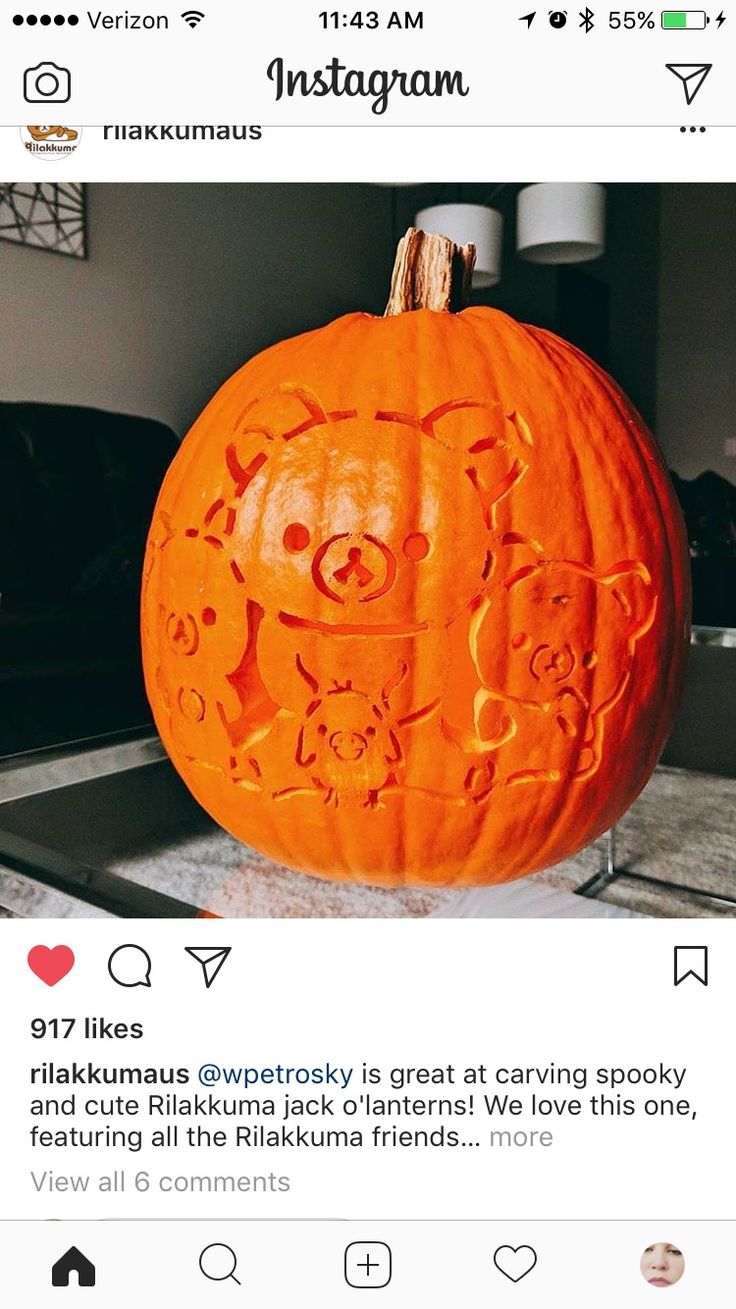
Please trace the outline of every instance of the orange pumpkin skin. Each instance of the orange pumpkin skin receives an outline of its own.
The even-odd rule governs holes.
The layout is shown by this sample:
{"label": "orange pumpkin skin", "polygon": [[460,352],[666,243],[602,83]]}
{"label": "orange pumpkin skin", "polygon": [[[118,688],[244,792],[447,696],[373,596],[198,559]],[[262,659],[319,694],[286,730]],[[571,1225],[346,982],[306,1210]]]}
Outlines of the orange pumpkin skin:
{"label": "orange pumpkin skin", "polygon": [[689,561],[682,522],[663,460],[647,429],[612,380],[567,342],[484,307],[454,315],[422,309],[382,319],[355,313],[261,353],[223,385],[188,434],[164,481],[149,538],[141,605],[146,686],[161,736],[178,771],[203,807],[232,834],[276,860],[313,874],[384,885],[478,885],[502,882],[553,864],[588,844],[621,817],[648,779],[666,739],[678,701],[689,638]]}

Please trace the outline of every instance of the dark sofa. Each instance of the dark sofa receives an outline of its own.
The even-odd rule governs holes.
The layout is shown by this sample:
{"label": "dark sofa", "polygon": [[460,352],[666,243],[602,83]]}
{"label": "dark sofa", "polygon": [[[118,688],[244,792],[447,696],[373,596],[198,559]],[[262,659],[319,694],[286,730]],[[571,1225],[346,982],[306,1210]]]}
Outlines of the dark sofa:
{"label": "dark sofa", "polygon": [[145,540],[159,486],[179,443],[173,431],[157,421],[78,407],[27,403],[0,403],[0,756],[65,741],[136,726],[151,721],[140,670],[138,623],[140,580]]}
{"label": "dark sofa", "polygon": [[713,627],[736,628],[736,486],[710,469],[689,481],[671,473],[677,495],[685,518],[691,557],[693,586],[693,623]]}

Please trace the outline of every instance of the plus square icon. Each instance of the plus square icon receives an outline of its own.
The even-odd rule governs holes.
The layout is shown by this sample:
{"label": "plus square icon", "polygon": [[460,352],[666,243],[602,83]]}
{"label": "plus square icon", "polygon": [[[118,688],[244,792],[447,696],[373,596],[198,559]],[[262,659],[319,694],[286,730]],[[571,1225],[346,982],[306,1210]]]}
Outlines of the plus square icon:
{"label": "plus square icon", "polygon": [[377,1289],[387,1286],[391,1280],[392,1268],[392,1257],[390,1247],[382,1242],[354,1242],[346,1247],[344,1264],[346,1282],[352,1287],[360,1289]]}

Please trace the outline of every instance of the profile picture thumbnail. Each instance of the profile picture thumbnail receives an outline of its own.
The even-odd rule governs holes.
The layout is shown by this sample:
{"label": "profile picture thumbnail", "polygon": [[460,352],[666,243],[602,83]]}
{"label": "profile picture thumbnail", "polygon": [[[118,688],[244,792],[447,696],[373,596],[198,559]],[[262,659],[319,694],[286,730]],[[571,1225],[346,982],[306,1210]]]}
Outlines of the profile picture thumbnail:
{"label": "profile picture thumbnail", "polygon": [[670,1287],[680,1280],[685,1270],[685,1262],[683,1253],[675,1244],[664,1242],[656,1242],[647,1246],[641,1255],[640,1268],[642,1275],[651,1286],[659,1288]]}

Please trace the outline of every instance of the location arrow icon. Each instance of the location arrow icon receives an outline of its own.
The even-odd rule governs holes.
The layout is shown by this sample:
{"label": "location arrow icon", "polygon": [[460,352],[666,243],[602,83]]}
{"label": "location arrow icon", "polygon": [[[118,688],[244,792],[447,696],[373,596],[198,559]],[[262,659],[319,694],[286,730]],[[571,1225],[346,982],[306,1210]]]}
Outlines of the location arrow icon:
{"label": "location arrow icon", "polygon": [[666,68],[682,81],[687,104],[690,105],[696,96],[713,65],[709,64],[667,64]]}
{"label": "location arrow icon", "polygon": [[206,989],[210,988],[230,953],[232,947],[185,947],[185,951],[201,965],[203,972]]}
{"label": "location arrow icon", "polygon": [[535,16],[536,10],[526,15],[520,16],[519,21],[525,21],[529,29]]}

